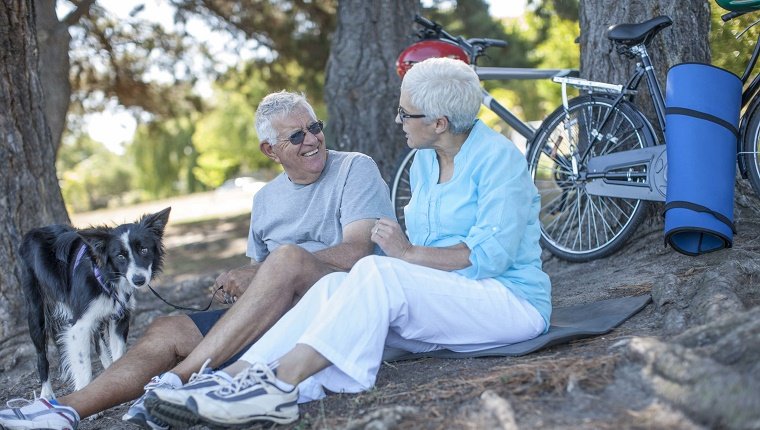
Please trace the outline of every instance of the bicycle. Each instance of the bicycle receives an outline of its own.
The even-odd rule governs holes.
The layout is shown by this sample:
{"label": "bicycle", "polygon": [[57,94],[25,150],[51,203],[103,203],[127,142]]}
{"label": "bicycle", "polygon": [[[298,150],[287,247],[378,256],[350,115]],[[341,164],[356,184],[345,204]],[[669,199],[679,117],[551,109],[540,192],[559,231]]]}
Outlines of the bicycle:
{"label": "bicycle", "polygon": [[[483,56],[489,47],[507,47],[506,41],[496,39],[478,38],[465,39],[461,36],[453,36],[444,30],[440,24],[417,15],[414,21],[422,27],[417,34],[418,41],[409,46],[399,56],[397,63],[397,72],[402,78],[404,72],[415,62],[433,56],[446,56],[462,60],[470,64],[481,80],[536,79],[545,79],[578,75],[578,71],[573,69],[546,69],[495,67],[483,67],[477,66],[478,59]],[[403,209],[411,197],[411,190],[409,182],[409,172],[416,149],[402,155],[398,163],[391,184],[391,198],[398,222],[405,228]],[[483,88],[483,105],[494,113],[511,127],[529,143],[536,134],[536,129],[529,124],[521,120]],[[425,45],[433,40],[436,46]],[[409,53],[417,54],[415,58],[410,58]],[[416,50],[414,48],[431,48]]]}
{"label": "bicycle", "polygon": [[[618,85],[575,78],[554,78],[562,86],[563,104],[544,120],[528,153],[529,170],[541,195],[541,242],[543,247],[562,259],[575,262],[585,262],[610,255],[620,249],[646,217],[647,201],[666,201],[667,175],[666,145],[661,145],[652,125],[632,99],[641,81],[645,77],[660,129],[665,131],[665,103],[646,47],[659,32],[673,23],[668,16],[660,16],[638,24],[624,24],[611,27],[606,36],[615,44],[618,54],[638,59],[634,71],[625,84]],[[749,106],[740,119],[739,156],[738,163],[743,176],[749,178],[755,192],[760,194],[760,168],[757,155],[760,142],[760,120],[759,73],[742,93],[742,107]],[[741,79],[745,84],[760,54],[760,38]],[[588,93],[567,100],[567,85]],[[748,12],[731,12],[722,18],[727,21]]]}

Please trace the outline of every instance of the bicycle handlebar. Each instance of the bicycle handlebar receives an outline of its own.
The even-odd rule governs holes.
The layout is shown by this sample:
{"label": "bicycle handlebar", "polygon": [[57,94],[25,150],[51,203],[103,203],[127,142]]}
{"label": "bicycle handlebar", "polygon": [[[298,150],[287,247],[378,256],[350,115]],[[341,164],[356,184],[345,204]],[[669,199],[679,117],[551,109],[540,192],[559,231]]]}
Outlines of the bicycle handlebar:
{"label": "bicycle handlebar", "polygon": [[497,47],[504,47],[508,46],[508,42],[499,39],[479,38],[464,39],[460,36],[456,37],[445,31],[441,25],[416,13],[414,20],[417,24],[420,24],[423,28],[419,35],[420,38],[432,37],[447,40],[456,44],[464,49],[470,57],[470,61],[475,65],[477,58],[482,55],[486,48],[494,46]]}
{"label": "bicycle handlebar", "polygon": [[480,45],[485,47],[489,47],[493,46],[498,47],[504,47],[508,46],[508,42],[501,40],[497,39],[483,38],[474,38],[466,40],[471,44],[474,45]]}
{"label": "bicycle handlebar", "polygon": [[746,14],[750,12],[741,12],[733,11],[735,12],[730,12],[721,16],[721,18],[723,22],[727,22],[733,19]]}
{"label": "bicycle handlebar", "polygon": [[441,26],[426,18],[418,14],[415,14],[415,19],[414,17],[415,22],[427,28],[434,30],[441,29]]}

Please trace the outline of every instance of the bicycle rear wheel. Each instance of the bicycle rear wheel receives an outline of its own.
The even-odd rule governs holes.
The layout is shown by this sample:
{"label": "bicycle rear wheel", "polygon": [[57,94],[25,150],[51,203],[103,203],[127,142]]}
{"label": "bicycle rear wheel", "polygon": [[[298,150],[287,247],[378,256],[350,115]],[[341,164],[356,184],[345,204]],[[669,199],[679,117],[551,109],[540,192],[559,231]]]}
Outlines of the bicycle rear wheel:
{"label": "bicycle rear wheel", "polygon": [[748,178],[753,189],[756,195],[760,198],[760,154],[757,153],[760,151],[760,110],[755,110],[752,115],[749,121],[748,136],[744,139],[742,149],[744,161],[747,171]]}
{"label": "bicycle rear wheel", "polygon": [[409,152],[402,154],[396,168],[394,177],[391,183],[391,199],[397,220],[401,226],[402,231],[406,231],[404,215],[404,207],[408,204],[411,197],[410,174],[410,168],[417,150],[412,148]]}
{"label": "bicycle rear wheel", "polygon": [[[616,252],[632,234],[646,215],[646,201],[591,195],[585,191],[585,173],[589,157],[652,146],[655,142],[650,125],[638,111],[628,101],[622,101],[617,104],[608,96],[591,95],[578,97],[569,101],[568,116],[562,106],[547,117],[531,146],[528,159],[530,172],[541,196],[541,209],[539,215],[541,226],[541,245],[553,254],[568,261],[582,262],[604,257]],[[588,155],[582,159],[573,156],[588,151]]]}

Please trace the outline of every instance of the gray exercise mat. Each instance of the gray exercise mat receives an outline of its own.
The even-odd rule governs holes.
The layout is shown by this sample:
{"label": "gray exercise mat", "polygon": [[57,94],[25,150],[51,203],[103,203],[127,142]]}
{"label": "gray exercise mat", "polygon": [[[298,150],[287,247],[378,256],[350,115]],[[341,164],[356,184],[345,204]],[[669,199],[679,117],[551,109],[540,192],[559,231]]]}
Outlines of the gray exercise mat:
{"label": "gray exercise mat", "polygon": [[557,308],[553,309],[550,328],[547,333],[525,342],[475,352],[459,353],[447,350],[440,350],[427,353],[412,354],[405,351],[393,348],[386,348],[383,357],[383,361],[392,361],[414,359],[426,357],[441,358],[455,358],[501,356],[521,356],[551,346],[564,343],[583,338],[607,333],[644,308],[651,300],[651,296],[646,294],[638,296],[610,299],[584,304]]}

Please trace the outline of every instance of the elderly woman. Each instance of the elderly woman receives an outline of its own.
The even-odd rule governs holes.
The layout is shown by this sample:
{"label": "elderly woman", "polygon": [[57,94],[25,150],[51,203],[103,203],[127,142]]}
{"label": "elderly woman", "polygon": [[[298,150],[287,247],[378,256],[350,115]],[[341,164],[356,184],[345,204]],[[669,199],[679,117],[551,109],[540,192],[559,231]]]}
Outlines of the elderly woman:
{"label": "elderly woman", "polygon": [[409,239],[393,219],[379,219],[370,237],[388,256],[368,256],[359,261],[349,273],[333,273],[323,278],[269,331],[239,361],[223,371],[225,378],[212,377],[202,370],[183,390],[157,390],[147,409],[177,427],[202,422],[216,426],[237,425],[263,420],[286,424],[298,419],[298,403],[323,397],[325,389],[334,392],[359,392],[373,387],[386,345],[416,353],[441,349],[470,352],[526,341],[547,331],[551,309],[549,277],[541,270],[538,215],[540,199],[529,175],[523,154],[507,139],[476,119],[482,97],[478,76],[465,63],[449,59],[431,59],[417,64],[404,76],[396,121],[403,127],[409,147],[419,149],[411,169],[412,198],[405,211]]}

